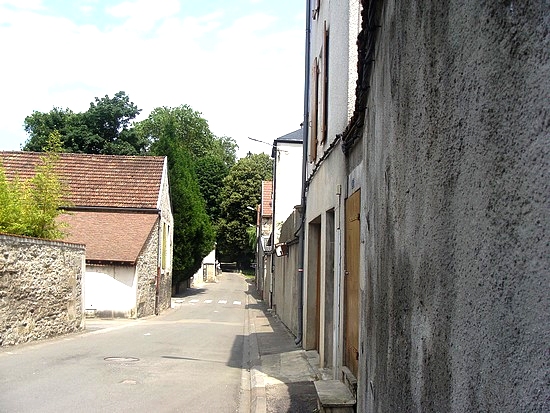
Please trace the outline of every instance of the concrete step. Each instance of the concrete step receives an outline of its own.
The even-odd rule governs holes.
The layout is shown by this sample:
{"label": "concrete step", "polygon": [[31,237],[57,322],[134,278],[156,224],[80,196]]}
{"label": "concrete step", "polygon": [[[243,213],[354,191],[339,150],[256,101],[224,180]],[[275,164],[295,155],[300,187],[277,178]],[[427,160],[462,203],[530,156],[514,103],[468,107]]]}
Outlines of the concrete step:
{"label": "concrete step", "polygon": [[318,405],[319,412],[324,413],[353,413],[355,409],[356,400],[346,384],[338,380],[322,380],[314,382],[317,393]]}

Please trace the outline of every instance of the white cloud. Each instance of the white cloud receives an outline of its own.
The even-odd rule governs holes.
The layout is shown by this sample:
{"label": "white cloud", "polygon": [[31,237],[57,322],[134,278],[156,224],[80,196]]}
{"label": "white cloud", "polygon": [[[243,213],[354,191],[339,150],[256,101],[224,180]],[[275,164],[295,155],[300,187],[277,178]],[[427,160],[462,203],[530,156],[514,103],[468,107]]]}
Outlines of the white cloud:
{"label": "white cloud", "polygon": [[[143,117],[156,107],[186,104],[203,113],[215,134],[234,137],[241,147],[240,153],[270,151],[269,146],[251,142],[248,137],[269,141],[298,128],[302,120],[303,94],[303,29],[299,26],[286,30],[278,30],[278,18],[265,14],[242,16],[231,23],[221,11],[213,11],[205,15],[183,16],[177,14],[178,1],[124,3],[109,11],[127,19],[121,26],[103,31],[92,25],[80,26],[65,18],[51,17],[28,11],[10,11],[0,6],[0,55],[5,56],[0,83],[0,149],[18,149],[25,136],[22,130],[23,119],[34,110],[49,111],[55,106],[85,111],[95,96],[111,95],[123,89],[143,111]],[[137,24],[149,12],[156,23],[147,38],[135,35],[144,32]],[[150,4],[162,4],[161,10],[151,11]]]}
{"label": "white cloud", "polygon": [[112,16],[126,19],[125,24],[119,29],[124,30],[129,30],[135,32],[147,32],[155,27],[157,22],[165,18],[170,17],[176,14],[180,11],[180,4],[178,0],[138,0],[133,2],[127,1],[111,7],[107,7],[107,12]]}
{"label": "white cloud", "polygon": [[0,0],[0,6],[1,6],[5,5],[14,7],[20,9],[34,10],[38,10],[43,9],[42,0]]}

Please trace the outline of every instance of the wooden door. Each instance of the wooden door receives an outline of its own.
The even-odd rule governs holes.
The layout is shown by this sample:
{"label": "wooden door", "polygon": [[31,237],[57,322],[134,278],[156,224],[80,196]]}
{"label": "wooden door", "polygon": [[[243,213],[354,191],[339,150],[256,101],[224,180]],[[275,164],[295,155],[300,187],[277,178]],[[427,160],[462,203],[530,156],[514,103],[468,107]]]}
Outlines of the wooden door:
{"label": "wooden door", "polygon": [[317,236],[316,276],[316,295],[315,318],[315,348],[318,352],[320,349],[320,329],[321,309],[320,311],[321,303],[321,293],[320,289],[321,275],[321,232],[319,226]]}
{"label": "wooden door", "polygon": [[359,340],[359,307],[360,303],[359,286],[360,246],[360,189],[346,199],[345,206],[345,265],[344,288],[344,353],[343,357],[344,365],[348,367],[357,378],[358,372],[358,358],[359,354],[358,350]]}

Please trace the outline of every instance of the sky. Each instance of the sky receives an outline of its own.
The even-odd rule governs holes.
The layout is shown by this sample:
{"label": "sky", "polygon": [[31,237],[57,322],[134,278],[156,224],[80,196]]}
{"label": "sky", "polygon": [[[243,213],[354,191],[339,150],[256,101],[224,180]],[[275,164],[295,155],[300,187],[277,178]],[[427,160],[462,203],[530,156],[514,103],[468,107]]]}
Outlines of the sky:
{"label": "sky", "polygon": [[28,137],[23,128],[24,119],[34,111],[48,112],[55,107],[68,108],[76,112],[86,111],[95,97],[113,96],[123,90],[142,111],[137,120],[145,119],[155,107],[175,107],[185,104],[203,115],[215,135],[233,137],[239,146],[237,157],[242,157],[249,153],[271,153],[270,144],[278,137],[298,129],[303,119],[305,1],[290,0],[0,0],[0,150],[20,150]]}

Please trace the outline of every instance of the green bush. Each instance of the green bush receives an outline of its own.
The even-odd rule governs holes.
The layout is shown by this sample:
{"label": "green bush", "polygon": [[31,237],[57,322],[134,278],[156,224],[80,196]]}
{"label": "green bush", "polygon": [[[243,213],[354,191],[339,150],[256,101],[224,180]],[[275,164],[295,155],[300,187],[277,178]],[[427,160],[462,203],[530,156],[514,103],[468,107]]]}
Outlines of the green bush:
{"label": "green bush", "polygon": [[63,212],[61,208],[64,191],[61,182],[55,172],[55,165],[59,156],[56,151],[60,147],[55,143],[59,141],[59,134],[54,132],[50,136],[47,152],[41,158],[41,163],[36,167],[35,174],[32,178],[23,181],[18,178],[11,181],[7,179],[3,168],[0,164],[0,232],[10,234],[27,236],[48,239],[60,239],[64,237],[61,226],[55,219]]}

